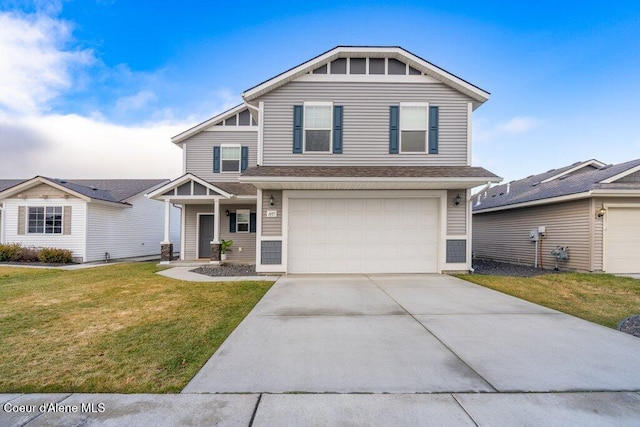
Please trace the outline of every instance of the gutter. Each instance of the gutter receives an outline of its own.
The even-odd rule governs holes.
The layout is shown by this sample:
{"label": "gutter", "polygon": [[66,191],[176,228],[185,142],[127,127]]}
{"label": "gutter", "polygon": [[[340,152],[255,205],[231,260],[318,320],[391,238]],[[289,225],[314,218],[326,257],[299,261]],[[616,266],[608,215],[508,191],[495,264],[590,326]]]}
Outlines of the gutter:
{"label": "gutter", "polygon": [[[468,231],[472,231],[472,227],[473,205],[473,197],[469,197],[467,201],[468,205],[469,203],[468,210],[469,208],[471,213],[470,218],[471,216],[469,223],[471,230]],[[479,198],[480,196],[481,198],[481,194],[486,191],[491,187],[492,183],[491,181],[487,181],[487,184],[477,193]],[[472,258],[471,260],[469,269],[470,273],[474,273],[474,270],[472,266]],[[470,234],[472,237],[472,232]]]}

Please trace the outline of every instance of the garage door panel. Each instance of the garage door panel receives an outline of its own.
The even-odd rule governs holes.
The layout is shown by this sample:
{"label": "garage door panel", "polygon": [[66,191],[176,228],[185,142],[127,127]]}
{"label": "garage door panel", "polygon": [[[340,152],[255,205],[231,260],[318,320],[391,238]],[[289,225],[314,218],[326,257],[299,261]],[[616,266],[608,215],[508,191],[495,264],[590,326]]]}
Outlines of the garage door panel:
{"label": "garage door panel", "polygon": [[293,273],[309,272],[314,273],[332,272],[337,273],[386,272],[436,272],[438,250],[438,199],[377,199],[373,198],[353,199],[289,199],[289,251],[288,270]]}
{"label": "garage door panel", "polygon": [[610,273],[640,273],[640,208],[623,208],[614,207],[607,209],[607,225],[605,233],[605,270]]}

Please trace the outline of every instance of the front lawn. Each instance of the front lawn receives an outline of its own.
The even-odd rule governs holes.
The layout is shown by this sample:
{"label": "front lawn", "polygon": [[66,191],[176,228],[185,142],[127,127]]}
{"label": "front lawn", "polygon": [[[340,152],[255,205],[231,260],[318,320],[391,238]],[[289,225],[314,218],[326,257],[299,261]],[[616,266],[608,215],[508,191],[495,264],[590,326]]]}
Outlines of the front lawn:
{"label": "front lawn", "polygon": [[0,267],[0,392],[74,392],[163,393],[180,391],[270,288],[271,282],[184,282],[156,275],[157,267],[149,263],[135,263],[71,271]]}
{"label": "front lawn", "polygon": [[563,273],[529,277],[519,277],[470,274],[456,276],[462,279],[520,298],[612,328],[617,328],[620,321],[633,314],[640,314],[640,280],[604,274]]}

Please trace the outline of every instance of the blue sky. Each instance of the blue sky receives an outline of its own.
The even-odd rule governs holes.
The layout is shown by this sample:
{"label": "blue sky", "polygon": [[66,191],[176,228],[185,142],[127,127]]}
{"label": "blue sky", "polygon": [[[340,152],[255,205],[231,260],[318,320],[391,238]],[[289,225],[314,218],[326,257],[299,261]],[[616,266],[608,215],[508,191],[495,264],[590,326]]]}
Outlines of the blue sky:
{"label": "blue sky", "polygon": [[84,0],[80,1],[0,1],[0,140],[0,177],[29,177],[37,174],[72,178],[93,177],[174,177],[181,174],[181,152],[168,141],[171,136],[240,102],[240,92],[337,45],[398,45],[492,93],[491,99],[474,113],[473,162],[510,180],[593,157],[612,164],[640,157],[640,31],[640,2],[588,2],[560,4],[548,1],[522,2],[371,1],[331,2],[254,2]]}

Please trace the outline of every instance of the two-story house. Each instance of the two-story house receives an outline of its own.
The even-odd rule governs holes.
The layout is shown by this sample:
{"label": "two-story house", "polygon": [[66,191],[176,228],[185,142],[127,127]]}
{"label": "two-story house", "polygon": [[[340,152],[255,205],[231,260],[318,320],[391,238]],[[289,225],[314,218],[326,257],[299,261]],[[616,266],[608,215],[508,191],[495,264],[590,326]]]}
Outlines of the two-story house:
{"label": "two-story house", "polygon": [[[220,240],[234,240],[228,260],[256,263],[257,272],[316,273],[423,273],[469,270],[471,261],[471,223],[470,188],[502,180],[483,168],[471,166],[471,142],[472,112],[489,98],[489,93],[399,47],[337,47],[243,92],[244,103],[172,138],[182,148],[185,175],[153,192],[150,197],[165,201],[167,212],[171,203],[182,205],[181,260],[211,259],[215,263],[220,260]],[[165,262],[175,242],[169,242],[167,231],[162,247]]]}

